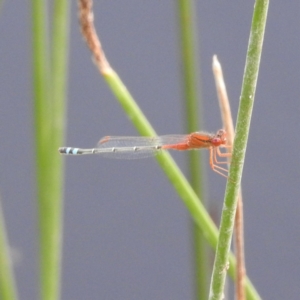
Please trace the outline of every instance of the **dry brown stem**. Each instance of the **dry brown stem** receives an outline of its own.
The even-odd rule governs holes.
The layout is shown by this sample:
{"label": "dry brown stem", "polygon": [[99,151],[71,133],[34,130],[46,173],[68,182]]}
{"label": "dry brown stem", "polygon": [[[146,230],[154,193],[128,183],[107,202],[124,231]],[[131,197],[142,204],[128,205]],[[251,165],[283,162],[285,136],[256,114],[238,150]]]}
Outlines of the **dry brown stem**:
{"label": "dry brown stem", "polygon": [[93,0],[79,0],[78,3],[79,12],[78,13],[81,30],[83,36],[87,44],[93,55],[96,64],[101,74],[105,74],[111,70],[109,63],[106,58],[99,39],[96,30],[94,26],[94,16],[92,8],[93,6]]}
{"label": "dry brown stem", "polygon": [[[236,273],[236,291],[235,298],[238,300],[245,300],[245,282],[246,272],[244,254],[244,234],[243,211],[243,207],[242,194],[241,189],[239,191],[237,207],[235,219],[235,241],[234,243],[237,262]],[[227,93],[221,65],[218,60],[216,55],[214,55],[213,60],[213,70],[219,102],[222,117],[223,125],[227,133],[228,141],[228,145],[232,147],[234,139],[234,127],[231,112],[229,101]]]}

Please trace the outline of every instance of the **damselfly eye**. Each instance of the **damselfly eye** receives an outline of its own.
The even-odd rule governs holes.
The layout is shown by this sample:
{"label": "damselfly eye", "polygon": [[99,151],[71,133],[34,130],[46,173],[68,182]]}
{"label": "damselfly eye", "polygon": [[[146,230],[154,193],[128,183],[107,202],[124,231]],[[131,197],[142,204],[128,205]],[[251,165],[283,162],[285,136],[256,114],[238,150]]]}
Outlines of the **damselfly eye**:
{"label": "damselfly eye", "polygon": [[212,143],[216,144],[221,142],[221,139],[219,137],[215,137],[212,139]]}
{"label": "damselfly eye", "polygon": [[222,141],[225,142],[226,140],[226,131],[223,129],[221,129],[217,132],[216,137],[218,138]]}
{"label": "damselfly eye", "polygon": [[221,137],[225,134],[225,130],[221,129],[217,132],[217,136],[219,137]]}

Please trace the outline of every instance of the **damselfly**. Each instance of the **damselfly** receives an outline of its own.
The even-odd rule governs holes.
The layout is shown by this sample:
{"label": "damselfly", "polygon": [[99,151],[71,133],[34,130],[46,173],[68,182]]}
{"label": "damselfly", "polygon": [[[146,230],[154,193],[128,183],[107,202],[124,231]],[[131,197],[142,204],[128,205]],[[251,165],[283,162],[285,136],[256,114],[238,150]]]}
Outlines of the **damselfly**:
{"label": "damselfly", "polygon": [[210,134],[202,132],[196,132],[185,135],[166,135],[154,137],[133,137],[111,136],[106,136],[100,140],[96,148],[85,149],[68,147],[59,148],[60,154],[73,155],[97,154],[112,158],[132,159],[137,158],[142,158],[152,156],[164,150],[192,150],[205,148],[210,151],[210,156],[209,160],[212,170],[225,177],[228,171],[219,165],[227,164],[227,161],[218,161],[217,157],[230,157],[231,153],[226,152],[224,153],[220,151],[220,147],[229,148],[226,144],[226,133],[224,129],[219,129],[216,134]]}

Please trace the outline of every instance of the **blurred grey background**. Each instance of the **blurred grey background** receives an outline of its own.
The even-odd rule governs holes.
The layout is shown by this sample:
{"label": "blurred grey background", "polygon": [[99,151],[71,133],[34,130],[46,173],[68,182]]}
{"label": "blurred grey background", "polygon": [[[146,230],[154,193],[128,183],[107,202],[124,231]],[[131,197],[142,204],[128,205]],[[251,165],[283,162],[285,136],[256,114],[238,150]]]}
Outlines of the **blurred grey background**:
{"label": "blurred grey background", "polygon": [[[190,223],[188,213],[154,159],[128,161],[103,159],[95,156],[66,158],[65,216],[62,300],[93,299],[192,299],[192,253],[189,229]],[[242,183],[243,187],[245,216],[246,262],[249,276],[264,299],[299,299],[300,289],[299,226],[300,198],[299,123],[300,67],[299,53],[300,45],[299,2],[273,0],[270,5],[263,52]],[[0,64],[1,68],[0,85],[1,94],[0,127],[1,144],[0,151],[0,186],[10,243],[20,256],[15,269],[21,299],[37,299],[37,267],[36,214],[31,80],[31,18],[28,0],[5,1],[0,14]],[[95,1],[95,17],[96,25],[108,58],[135,98],[159,134],[185,133],[180,71],[176,15],[176,1]],[[199,50],[204,113],[203,130],[214,131],[222,127],[211,68],[212,54],[217,54],[222,64],[234,117],[237,112],[254,1],[235,3],[228,1],[197,1],[196,10],[198,22]],[[106,86],[90,59],[90,54],[80,35],[78,23],[76,1],[71,2],[70,70],[68,96],[68,126],[66,146],[93,147],[103,135],[136,135],[135,130]],[[226,181],[210,170],[206,159],[208,198],[212,207],[220,210]],[[185,153],[173,154],[183,172],[187,171]]]}

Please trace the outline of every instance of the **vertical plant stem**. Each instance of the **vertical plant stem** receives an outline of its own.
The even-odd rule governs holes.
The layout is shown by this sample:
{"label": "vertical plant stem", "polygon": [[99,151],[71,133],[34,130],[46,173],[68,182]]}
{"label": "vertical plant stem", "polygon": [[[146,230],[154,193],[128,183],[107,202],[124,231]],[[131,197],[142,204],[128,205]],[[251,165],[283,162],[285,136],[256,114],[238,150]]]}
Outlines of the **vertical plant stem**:
{"label": "vertical plant stem", "polygon": [[57,148],[61,145],[64,134],[64,124],[65,114],[64,103],[65,92],[67,55],[68,13],[68,5],[66,0],[58,0],[54,3],[52,53],[50,61],[50,54],[48,50],[49,42],[49,35],[46,29],[47,25],[46,21],[48,16],[46,12],[46,2],[39,0],[32,0],[33,40],[33,50],[34,106],[36,153],[37,184],[39,224],[40,242],[40,289],[41,299],[46,300],[55,300],[60,298],[60,287],[62,224],[62,164],[62,159],[57,153]]}
{"label": "vertical plant stem", "polygon": [[2,206],[1,199],[0,200],[0,299],[5,300],[16,300],[18,299],[14,276],[13,275],[13,266],[11,258],[9,244],[8,239],[6,235],[6,231]]}
{"label": "vertical plant stem", "polygon": [[[51,119],[49,98],[50,100],[49,71],[50,65],[48,51],[48,33],[46,29],[46,20],[47,18],[45,1],[39,0],[32,0],[32,32],[33,36],[32,38],[33,58],[32,56],[33,64],[33,86],[34,106],[35,128],[37,157],[38,162],[48,148],[49,143],[50,123]],[[46,181],[41,180],[41,186]],[[38,179],[40,178],[37,174]]]}
{"label": "vertical plant stem", "polygon": [[[200,100],[200,94],[198,89],[199,81],[199,74],[197,56],[197,47],[196,30],[195,5],[194,0],[178,0],[179,42],[180,40],[182,75],[185,103],[185,110],[186,132],[193,132],[199,130],[199,116],[198,111]],[[195,299],[203,299],[207,298],[208,290],[208,282],[207,278],[208,272],[206,244],[202,233],[196,224],[192,222],[191,226],[192,232],[194,257],[195,291]],[[193,188],[200,199],[204,199],[204,188],[201,164],[201,152],[197,151],[191,151],[188,153],[190,181]]]}
{"label": "vertical plant stem", "polygon": [[51,119],[50,101],[49,70],[50,64],[47,46],[48,40],[48,35],[46,21],[46,6],[45,1],[32,0],[32,18],[33,66],[33,86],[34,108],[34,127],[35,131],[36,161],[36,175],[37,187],[39,231],[39,245],[40,289],[41,299],[45,299],[45,292],[49,283],[49,279],[47,275],[47,268],[49,264],[46,253],[49,253],[49,235],[46,234],[48,226],[46,222],[48,219],[46,212],[49,203],[48,196],[51,192],[49,181],[50,160],[48,160],[51,141],[50,137]]}
{"label": "vertical plant stem", "polygon": [[250,125],[259,68],[265,29],[269,0],[257,0],[255,4],[250,35],[245,68],[239,109],[238,114],[235,139],[231,165],[229,174],[229,178],[226,189],[224,205],[221,220],[219,237],[211,282],[209,300],[218,300],[222,299],[226,275],[228,267],[228,261],[233,228],[237,203],[238,193],[240,186],[241,179]]}
{"label": "vertical plant stem", "polygon": [[47,250],[44,248],[43,252],[45,264],[45,269],[43,271],[45,279],[45,284],[42,290],[42,299],[60,299],[61,279],[62,244],[63,228],[63,224],[62,220],[63,216],[63,164],[62,157],[57,154],[57,149],[63,144],[64,138],[66,117],[65,112],[67,77],[69,30],[69,1],[65,0],[55,0],[53,6],[52,31],[51,48],[51,118],[51,150],[48,158],[52,163],[49,175],[49,183],[51,186],[51,194],[40,211],[41,219],[44,223],[44,232],[42,233],[45,237],[45,246],[47,246]]}
{"label": "vertical plant stem", "polygon": [[42,212],[47,210],[47,206],[48,198],[47,194],[51,192],[48,184],[49,178],[50,160],[47,161],[49,149],[51,142],[49,139],[50,135],[51,113],[49,99],[51,99],[49,81],[49,58],[47,46],[48,36],[46,21],[46,5],[45,1],[39,0],[32,0],[32,26],[33,82],[34,112],[35,145],[36,147],[36,171],[39,227],[39,235],[40,239],[39,243],[40,269],[40,289],[41,299],[45,299],[44,294],[48,284],[47,271],[48,264],[45,255],[49,249],[47,241],[48,237],[44,234],[47,227],[45,223],[47,216],[43,217]]}

